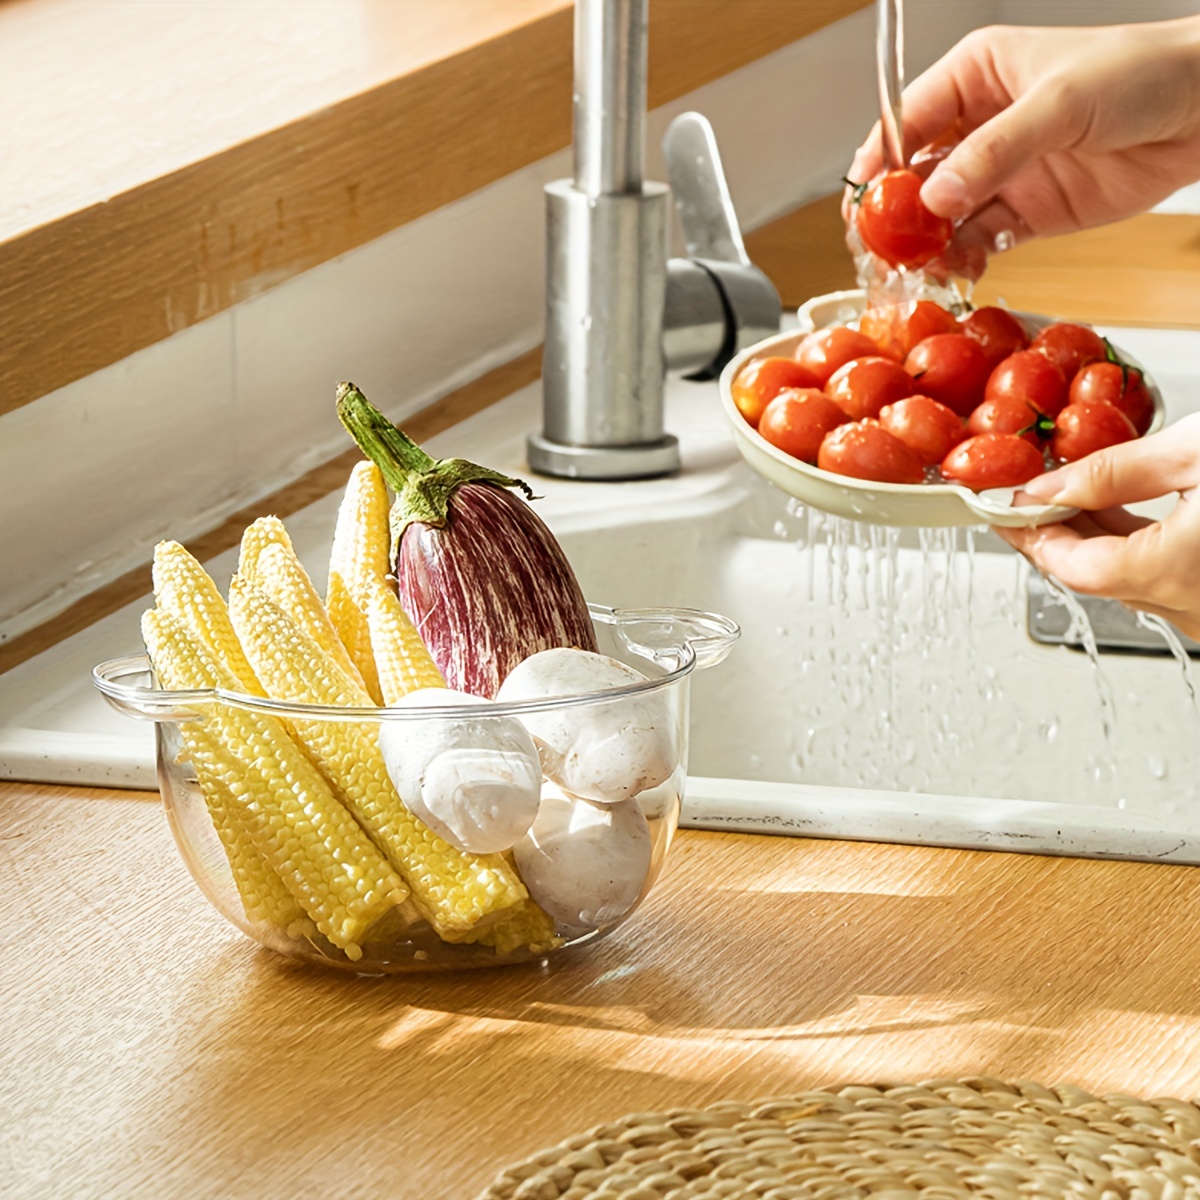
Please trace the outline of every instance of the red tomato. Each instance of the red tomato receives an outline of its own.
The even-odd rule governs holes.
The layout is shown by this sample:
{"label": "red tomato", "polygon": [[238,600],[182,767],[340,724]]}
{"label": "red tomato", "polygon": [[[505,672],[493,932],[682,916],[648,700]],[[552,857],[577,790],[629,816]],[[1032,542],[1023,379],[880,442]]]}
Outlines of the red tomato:
{"label": "red tomato", "polygon": [[997,433],[1017,434],[1039,449],[1054,430],[1054,420],[1030,403],[1015,396],[1005,395],[987,399],[972,412],[966,425],[971,434]]}
{"label": "red tomato", "polygon": [[904,366],[919,385],[919,391],[931,397],[964,417],[981,401],[991,368],[983,349],[977,341],[963,334],[936,334],[919,343],[906,358]]}
{"label": "red tomato", "polygon": [[872,338],[887,353],[902,361],[916,344],[933,334],[957,331],[957,321],[951,313],[932,301],[920,300],[914,306],[907,304],[887,305],[866,309],[859,320],[859,330]]}
{"label": "red tomato", "polygon": [[1131,422],[1139,436],[1147,432],[1154,417],[1154,402],[1145,384],[1141,370],[1117,362],[1106,361],[1088,364],[1082,368],[1071,382],[1069,394],[1070,403],[1085,400],[1104,401],[1119,409]]}
{"label": "red tomato", "polygon": [[1044,355],[1057,365],[1069,384],[1081,366],[1094,361],[1104,361],[1107,357],[1107,346],[1103,339],[1091,329],[1077,324],[1057,323],[1046,327],[1036,334],[1030,344],[1030,348]]}
{"label": "red tomato", "polygon": [[740,413],[753,426],[757,426],[768,403],[785,388],[820,387],[812,372],[793,359],[784,357],[768,357],[753,360],[738,375],[731,386],[731,396]]}
{"label": "red tomato", "polygon": [[961,331],[980,343],[991,363],[995,365],[1012,353],[1026,348],[1030,341],[1024,326],[1011,312],[995,306],[984,306],[973,311],[961,320]]}
{"label": "red tomato", "polygon": [[881,356],[881,350],[871,338],[860,332],[841,325],[812,332],[800,342],[795,354],[796,361],[809,370],[818,382],[814,386],[824,387],[830,376],[844,364],[857,358]]}
{"label": "red tomato", "polygon": [[883,428],[877,420],[868,419],[840,426],[827,434],[820,447],[817,464],[820,469],[871,481],[910,484],[923,482],[924,472],[919,458],[908,446]]}
{"label": "red tomato", "polygon": [[856,219],[859,234],[866,249],[894,267],[919,267],[946,250],[954,228],[948,219],[935,216],[920,199],[921,178],[910,170],[894,170],[885,173],[867,185],[858,201]]}
{"label": "red tomato", "polygon": [[1056,418],[1056,429],[1050,444],[1051,453],[1057,458],[1067,462],[1076,461],[1097,450],[1135,439],[1138,433],[1125,414],[1110,404],[1099,400],[1081,400],[1067,405]]}
{"label": "red tomato", "polygon": [[884,408],[880,415],[880,425],[903,442],[914,452],[924,465],[935,465],[941,462],[950,449],[967,435],[962,419],[951,410],[927,396],[915,395],[900,400]]}
{"label": "red tomato", "polygon": [[961,483],[975,491],[999,487],[1015,487],[1042,473],[1045,467],[1042,453],[1023,438],[1011,433],[985,433],[967,439],[952,449],[941,464],[941,472],[947,479]]}
{"label": "red tomato", "polygon": [[1013,353],[995,367],[988,379],[984,395],[985,400],[998,399],[1013,399],[1029,404],[1050,417],[1055,417],[1068,402],[1068,384],[1061,371],[1049,358],[1031,349]]}
{"label": "red tomato", "polygon": [[879,356],[852,360],[838,369],[825,385],[828,395],[854,420],[877,417],[885,406],[916,392],[917,388],[911,376],[896,362]]}
{"label": "red tomato", "polygon": [[816,389],[787,389],[777,395],[767,406],[758,425],[758,431],[768,442],[789,454],[808,463],[815,463],[822,442],[826,434],[849,420],[845,412],[824,393]]}

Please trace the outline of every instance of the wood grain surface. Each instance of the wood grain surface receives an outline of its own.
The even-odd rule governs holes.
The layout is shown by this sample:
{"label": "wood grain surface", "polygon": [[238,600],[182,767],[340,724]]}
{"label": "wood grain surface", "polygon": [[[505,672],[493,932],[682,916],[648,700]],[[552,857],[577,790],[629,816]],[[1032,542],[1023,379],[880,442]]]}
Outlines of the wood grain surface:
{"label": "wood grain surface", "polygon": [[[71,106],[23,104],[21,155],[27,141],[44,150],[29,167],[65,184],[0,219],[0,413],[10,411],[480,188],[570,144],[573,6],[567,0],[344,0],[340,29],[363,27],[359,38],[334,37],[299,50],[288,43],[329,4],[279,14],[279,29],[248,29],[249,46],[238,50],[224,5],[191,6],[185,44],[162,1],[126,6],[117,20],[98,7],[75,30],[68,0],[0,6],[0,68],[9,94],[35,95],[42,79],[70,79]],[[649,103],[654,108],[867,5],[864,0],[656,0],[650,6]],[[147,163],[124,161],[138,131],[93,130],[94,115],[111,122],[111,106],[130,92],[130,72],[150,113],[173,109],[198,146],[162,133],[144,138]],[[180,56],[217,64],[228,85],[198,92],[174,84],[171,59]],[[71,56],[113,66],[82,88]],[[318,74],[305,107],[306,67]],[[254,87],[264,96],[262,113],[254,107]]]}
{"label": "wood grain surface", "polygon": [[[1200,329],[1200,216],[1185,214],[1146,214],[1107,226],[1060,237],[1029,242],[1003,254],[993,256],[972,297],[977,304],[1004,302],[1011,308],[1093,323]],[[814,295],[855,286],[853,264],[846,247],[839,194],[809,204],[746,236],[746,246],[752,258],[772,278],[787,306],[799,305]]]}
{"label": "wood grain surface", "polygon": [[0,784],[0,1109],[6,1116],[0,1170],[6,1197],[138,1198],[366,1196],[456,1200],[474,1195],[506,1164],[623,1113],[744,1099],[839,1083],[987,1074],[1142,1095],[1200,1096],[1200,871],[1187,867],[691,832],[680,833],[662,882],[627,926],[590,950],[567,953],[544,967],[362,981],[295,965],[253,945],[208,908],[182,867],[155,799],[145,794]]}

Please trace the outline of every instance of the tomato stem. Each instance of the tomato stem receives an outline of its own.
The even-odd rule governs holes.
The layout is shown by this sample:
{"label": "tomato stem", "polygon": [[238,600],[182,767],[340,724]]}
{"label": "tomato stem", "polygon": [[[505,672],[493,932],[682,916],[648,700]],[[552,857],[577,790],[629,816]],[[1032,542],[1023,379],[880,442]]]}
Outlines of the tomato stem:
{"label": "tomato stem", "polygon": [[1055,432],[1056,426],[1054,419],[1035,408],[1032,404],[1027,404],[1034,416],[1034,420],[1027,426],[1018,431],[1018,436],[1032,431],[1040,439],[1047,439]]}
{"label": "tomato stem", "polygon": [[1130,369],[1128,364],[1116,351],[1110,340],[1106,337],[1102,339],[1106,348],[1106,357],[1108,362],[1120,366],[1122,375],[1122,395],[1128,389]]}
{"label": "tomato stem", "polygon": [[842,182],[852,189],[851,202],[855,204],[861,203],[862,198],[869,185],[868,182],[859,183],[852,180],[847,176],[842,176]]}

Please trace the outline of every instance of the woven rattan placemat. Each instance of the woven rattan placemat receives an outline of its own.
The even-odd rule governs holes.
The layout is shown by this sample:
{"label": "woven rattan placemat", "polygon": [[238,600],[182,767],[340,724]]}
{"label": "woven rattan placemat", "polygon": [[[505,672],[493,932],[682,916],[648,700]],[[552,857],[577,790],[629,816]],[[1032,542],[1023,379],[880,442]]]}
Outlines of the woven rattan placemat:
{"label": "woven rattan placemat", "polygon": [[1200,1200],[1200,1106],[1176,1099],[1143,1100],[1123,1095],[1094,1096],[1076,1088],[969,1078],[900,1085],[854,1086],[740,1103],[722,1103],[706,1109],[633,1114],[591,1130],[505,1170],[478,1200],[686,1200],[715,1197],[752,1197],[764,1200],[954,1200],[964,1197],[1017,1200]]}

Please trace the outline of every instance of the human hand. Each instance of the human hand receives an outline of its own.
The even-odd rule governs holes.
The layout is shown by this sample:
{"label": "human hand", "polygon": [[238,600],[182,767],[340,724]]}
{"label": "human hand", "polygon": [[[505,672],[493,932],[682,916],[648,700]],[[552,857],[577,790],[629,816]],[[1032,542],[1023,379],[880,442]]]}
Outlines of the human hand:
{"label": "human hand", "polygon": [[[1195,414],[1156,434],[1105,449],[1028,482],[1022,495],[1039,503],[1061,504],[1085,510],[1065,523],[1030,529],[995,529],[997,533],[1028,557],[1035,566],[1075,591],[1114,598],[1133,608],[1163,616],[1187,635],[1200,641],[1200,414]],[[1122,506],[1155,498],[1178,490],[1180,502],[1168,516],[1158,523],[1130,513]]]}
{"label": "human hand", "polygon": [[[921,198],[935,214],[962,222],[954,240],[963,248],[996,249],[998,235],[1011,234],[1016,241],[1091,227],[1140,213],[1200,175],[1200,17],[1109,27],[1057,28],[991,27],[968,35],[904,91],[902,104],[907,156],[955,131],[959,143],[937,161],[922,188]],[[878,124],[855,158],[849,178],[865,181],[883,169]]]}

